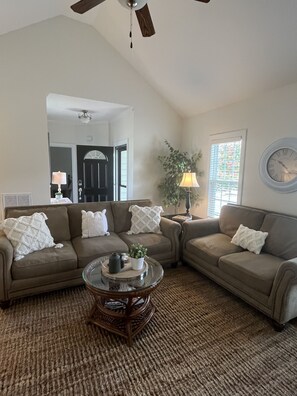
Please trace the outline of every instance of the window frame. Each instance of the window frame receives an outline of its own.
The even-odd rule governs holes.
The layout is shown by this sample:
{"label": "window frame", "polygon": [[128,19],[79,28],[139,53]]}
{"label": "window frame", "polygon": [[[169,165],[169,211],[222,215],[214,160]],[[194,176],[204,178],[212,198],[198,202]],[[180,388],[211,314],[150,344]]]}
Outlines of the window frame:
{"label": "window frame", "polygon": [[242,202],[243,183],[244,175],[245,156],[246,148],[246,144],[247,130],[244,129],[240,130],[219,133],[210,135],[209,144],[209,167],[208,171],[209,177],[208,176],[207,197],[207,213],[208,217],[212,217],[214,218],[217,216],[212,216],[209,214],[210,198],[210,186],[211,180],[210,180],[212,164],[211,163],[211,153],[213,144],[218,144],[232,142],[241,141],[240,166],[239,170],[239,174],[237,194],[237,204],[241,204]]}
{"label": "window frame", "polygon": [[127,152],[127,163],[128,161],[128,148],[126,143],[125,143],[115,147],[116,155],[116,190],[116,194],[117,200],[121,201],[121,188],[126,188],[126,201],[128,198],[128,162],[127,165],[127,184],[125,185],[122,184],[121,160],[122,152],[125,151]]}

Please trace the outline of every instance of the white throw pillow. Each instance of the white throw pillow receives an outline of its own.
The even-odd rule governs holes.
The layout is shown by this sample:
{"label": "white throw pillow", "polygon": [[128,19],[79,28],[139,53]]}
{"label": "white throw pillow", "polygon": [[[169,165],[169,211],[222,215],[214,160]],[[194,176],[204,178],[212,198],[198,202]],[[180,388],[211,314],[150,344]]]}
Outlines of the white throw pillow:
{"label": "white throw pillow", "polygon": [[132,212],[131,224],[131,228],[128,232],[128,234],[151,233],[161,233],[160,229],[161,213],[163,212],[163,208],[160,206],[144,207],[140,207],[137,205],[131,205],[128,212]]}
{"label": "white throw pillow", "polygon": [[238,229],[236,233],[230,242],[234,244],[250,251],[256,254],[260,254],[262,248],[265,242],[266,237],[268,236],[268,232],[257,231],[244,226],[241,224]]}
{"label": "white throw pillow", "polygon": [[26,254],[46,248],[55,246],[54,240],[46,223],[47,216],[43,213],[35,213],[30,216],[22,216],[18,218],[8,218],[1,222],[0,227],[4,232],[6,236],[10,241],[14,249],[14,260],[16,261],[22,259]]}
{"label": "white throw pillow", "polygon": [[102,212],[98,211],[97,212],[87,211],[87,212],[83,210],[81,211],[82,215],[82,238],[89,238],[98,236],[102,236],[109,235],[108,228],[108,224],[106,216],[106,209],[103,209]]}

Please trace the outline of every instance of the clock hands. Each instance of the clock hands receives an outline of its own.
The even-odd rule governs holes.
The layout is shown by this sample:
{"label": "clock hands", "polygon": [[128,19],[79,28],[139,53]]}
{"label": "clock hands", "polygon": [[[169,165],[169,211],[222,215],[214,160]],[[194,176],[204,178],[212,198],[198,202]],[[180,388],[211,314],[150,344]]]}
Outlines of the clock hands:
{"label": "clock hands", "polygon": [[286,173],[291,174],[297,174],[297,171],[290,171],[288,168],[282,161],[278,160],[277,161],[282,167],[283,165],[283,167],[286,171]]}

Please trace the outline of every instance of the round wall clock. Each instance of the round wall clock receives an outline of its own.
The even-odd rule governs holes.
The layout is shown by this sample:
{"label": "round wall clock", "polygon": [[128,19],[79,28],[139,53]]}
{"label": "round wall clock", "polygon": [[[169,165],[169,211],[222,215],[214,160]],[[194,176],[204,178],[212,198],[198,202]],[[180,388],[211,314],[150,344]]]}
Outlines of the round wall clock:
{"label": "round wall clock", "polygon": [[285,193],[292,192],[297,190],[297,138],[284,138],[276,141],[266,148],[261,157],[260,162],[260,175],[263,182],[271,188],[277,191]]}

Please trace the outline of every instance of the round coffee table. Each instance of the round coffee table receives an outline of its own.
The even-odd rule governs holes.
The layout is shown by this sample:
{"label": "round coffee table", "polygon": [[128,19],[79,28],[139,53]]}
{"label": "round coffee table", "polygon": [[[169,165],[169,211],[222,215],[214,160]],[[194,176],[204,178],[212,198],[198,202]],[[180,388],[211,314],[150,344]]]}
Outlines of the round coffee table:
{"label": "round coffee table", "polygon": [[151,300],[150,295],[154,289],[158,286],[163,277],[163,268],[157,261],[149,257],[145,258],[147,266],[144,274],[132,279],[125,280],[119,279],[112,279],[102,274],[102,264],[108,260],[107,256],[96,259],[86,266],[82,275],[87,288],[95,298],[94,304],[90,312],[87,322],[92,323],[102,328],[126,338],[128,346],[132,346],[132,340],[144,327],[151,319],[155,311],[155,307]]}

